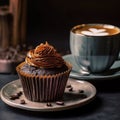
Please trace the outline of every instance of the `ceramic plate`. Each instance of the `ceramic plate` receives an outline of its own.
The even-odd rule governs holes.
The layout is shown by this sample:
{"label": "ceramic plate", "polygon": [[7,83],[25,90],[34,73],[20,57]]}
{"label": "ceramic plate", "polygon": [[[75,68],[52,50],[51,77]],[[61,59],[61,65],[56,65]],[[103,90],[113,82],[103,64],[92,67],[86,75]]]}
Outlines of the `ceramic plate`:
{"label": "ceramic plate", "polygon": [[74,57],[70,54],[68,55],[63,56],[64,59],[72,64],[73,67],[71,73],[70,72],[70,77],[80,79],[89,80],[96,79],[94,80],[99,79],[110,79],[120,77],[120,60],[117,60],[112,66],[109,71],[103,73],[97,74],[92,74],[86,75],[88,74],[85,75],[84,73],[84,75],[79,73],[78,70],[79,72],[79,67],[78,66],[75,62]]}
{"label": "ceramic plate", "polygon": [[[21,84],[20,80],[16,80],[5,85],[1,90],[1,97],[2,101],[6,103],[7,105],[18,108],[33,111],[58,111],[65,110],[77,107],[79,107],[88,103],[95,97],[96,93],[96,89],[91,83],[84,81],[76,80],[69,78],[67,85],[71,85],[73,89],[74,90],[70,91],[70,88],[66,87],[63,99],[64,105],[59,105],[55,103],[57,102],[51,102],[52,106],[50,107],[47,106],[47,103],[43,102],[32,102],[26,99],[23,93],[19,99],[13,100],[10,99],[10,96],[15,94],[23,90]],[[24,99],[26,103],[27,104],[22,104],[19,102],[23,99]],[[79,91],[83,90],[82,93]]]}

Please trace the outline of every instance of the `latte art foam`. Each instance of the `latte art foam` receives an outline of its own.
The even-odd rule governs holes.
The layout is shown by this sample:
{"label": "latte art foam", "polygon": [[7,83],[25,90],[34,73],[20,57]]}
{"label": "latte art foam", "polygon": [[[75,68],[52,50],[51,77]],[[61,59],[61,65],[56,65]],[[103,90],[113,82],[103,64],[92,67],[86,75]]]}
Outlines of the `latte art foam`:
{"label": "latte art foam", "polygon": [[73,29],[73,32],[79,34],[91,36],[106,36],[113,35],[119,33],[119,29],[118,28],[111,25],[107,25],[97,24],[88,24],[84,25],[84,23],[82,26],[78,26]]}
{"label": "latte art foam", "polygon": [[105,36],[110,34],[105,30],[107,29],[101,29],[91,28],[86,31],[81,31],[81,34],[85,35],[96,36]]}

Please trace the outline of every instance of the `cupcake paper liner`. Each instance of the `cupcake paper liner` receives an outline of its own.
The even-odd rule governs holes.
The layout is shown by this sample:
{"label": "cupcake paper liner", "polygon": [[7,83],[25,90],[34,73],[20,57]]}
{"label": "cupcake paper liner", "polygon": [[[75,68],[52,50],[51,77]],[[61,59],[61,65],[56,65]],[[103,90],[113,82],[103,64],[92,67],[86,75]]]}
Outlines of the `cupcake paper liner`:
{"label": "cupcake paper liner", "polygon": [[64,97],[63,96],[66,85],[69,75],[69,74],[71,70],[71,65],[68,63],[65,64],[68,66],[68,70],[64,72],[54,75],[40,75],[42,76],[28,74],[21,71],[20,69],[23,64],[25,64],[26,63],[22,63],[22,64],[18,65],[16,70],[17,70],[19,77],[20,77],[23,88],[24,93],[26,98],[32,101],[37,102],[44,102],[60,100]]}

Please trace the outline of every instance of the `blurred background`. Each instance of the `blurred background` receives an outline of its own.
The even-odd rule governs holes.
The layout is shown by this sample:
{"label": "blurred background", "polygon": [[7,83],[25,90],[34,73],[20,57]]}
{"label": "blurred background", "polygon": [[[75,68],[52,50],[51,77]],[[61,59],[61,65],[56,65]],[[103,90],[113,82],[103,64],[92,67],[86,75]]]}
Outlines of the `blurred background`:
{"label": "blurred background", "polygon": [[[74,26],[79,24],[88,23],[103,23],[112,24],[117,26],[120,27],[120,7],[119,0],[28,0],[27,3],[27,43],[35,46],[42,42],[48,41],[49,43],[54,45],[59,51],[69,51],[69,39],[70,29]],[[9,4],[9,0],[0,0],[0,5]]]}

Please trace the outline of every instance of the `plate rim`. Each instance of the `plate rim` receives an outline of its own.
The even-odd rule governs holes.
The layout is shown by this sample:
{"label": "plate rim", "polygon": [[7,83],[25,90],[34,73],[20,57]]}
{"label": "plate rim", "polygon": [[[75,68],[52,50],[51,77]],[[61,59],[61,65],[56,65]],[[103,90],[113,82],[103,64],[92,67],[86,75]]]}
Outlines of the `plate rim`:
{"label": "plate rim", "polygon": [[97,92],[96,87],[92,84],[90,82],[81,80],[82,81],[71,78],[68,78],[68,79],[73,80],[76,82],[80,82],[78,83],[82,82],[83,84],[87,83],[93,90],[95,92],[90,94],[92,94],[91,96],[86,98],[82,100],[78,100],[80,101],[76,103],[71,105],[65,106],[60,106],[56,108],[48,107],[45,109],[41,108],[43,109],[38,108],[34,108],[28,107],[24,105],[20,104],[16,104],[16,103],[9,100],[4,96],[4,89],[11,84],[15,83],[16,82],[21,80],[19,79],[15,80],[8,83],[1,88],[0,96],[2,101],[9,106],[16,108],[22,109],[24,110],[33,111],[46,112],[61,111],[75,108],[80,107],[87,104],[93,100],[95,99]]}
{"label": "plate rim", "polygon": [[[75,73],[71,71],[70,76],[72,78],[84,80],[97,80],[101,79],[104,80],[109,79],[116,78],[120,77],[120,74],[106,75],[107,76],[101,75],[97,75],[96,73],[95,77],[93,74],[93,77],[91,73],[91,76],[87,75],[82,75],[84,76],[81,75],[77,72]],[[66,60],[66,57],[69,57],[73,55],[71,54],[67,54],[63,56],[63,59]],[[69,61],[68,60],[68,62],[69,62]],[[113,63],[113,65],[114,65],[114,64]]]}

